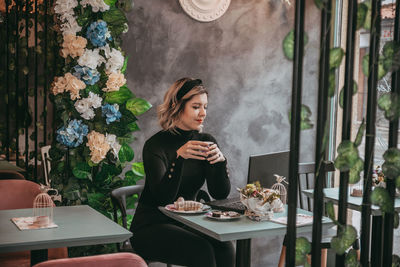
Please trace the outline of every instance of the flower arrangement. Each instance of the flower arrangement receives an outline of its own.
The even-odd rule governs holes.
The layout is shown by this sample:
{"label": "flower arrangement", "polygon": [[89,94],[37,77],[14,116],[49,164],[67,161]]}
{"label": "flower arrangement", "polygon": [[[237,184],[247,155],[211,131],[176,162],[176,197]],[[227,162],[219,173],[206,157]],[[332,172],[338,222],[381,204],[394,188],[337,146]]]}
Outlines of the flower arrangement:
{"label": "flower arrangement", "polygon": [[[50,152],[52,163],[51,174],[52,186],[58,190],[62,196],[63,205],[87,204],[107,215],[111,212],[109,194],[112,189],[125,185],[134,184],[144,176],[143,163],[133,162],[130,169],[123,174],[123,171],[134,158],[134,152],[130,146],[134,139],[133,132],[138,131],[137,117],[152,107],[145,99],[137,98],[127,86],[126,74],[128,58],[121,48],[121,34],[127,32],[128,26],[124,10],[119,7],[126,2],[119,4],[117,0],[56,0],[54,7],[55,16],[59,23],[59,35],[60,55],[64,60],[64,67],[59,75],[55,77],[50,89],[50,99],[54,102],[56,121],[56,137]],[[128,201],[128,205],[134,205],[134,201]]]}
{"label": "flower arrangement", "polygon": [[377,165],[373,172],[372,179],[374,186],[381,187],[386,187],[385,176],[382,170],[381,166]]}
{"label": "flower arrangement", "polygon": [[247,184],[245,188],[239,189],[241,202],[245,205],[247,209],[245,215],[249,217],[250,219],[258,221],[267,220],[271,219],[273,215],[273,212],[283,212],[283,204],[280,198],[280,195],[278,191],[262,187],[258,181],[254,182],[256,183]]}

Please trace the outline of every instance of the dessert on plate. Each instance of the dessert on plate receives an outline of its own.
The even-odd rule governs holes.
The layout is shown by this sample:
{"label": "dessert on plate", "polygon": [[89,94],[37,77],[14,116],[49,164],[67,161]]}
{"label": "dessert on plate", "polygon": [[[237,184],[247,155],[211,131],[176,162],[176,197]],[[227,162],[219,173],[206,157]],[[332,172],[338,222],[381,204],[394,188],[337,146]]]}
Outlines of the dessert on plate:
{"label": "dessert on plate", "polygon": [[199,202],[196,201],[186,200],[182,197],[179,197],[174,203],[174,208],[179,211],[199,211],[203,208],[203,204]]}

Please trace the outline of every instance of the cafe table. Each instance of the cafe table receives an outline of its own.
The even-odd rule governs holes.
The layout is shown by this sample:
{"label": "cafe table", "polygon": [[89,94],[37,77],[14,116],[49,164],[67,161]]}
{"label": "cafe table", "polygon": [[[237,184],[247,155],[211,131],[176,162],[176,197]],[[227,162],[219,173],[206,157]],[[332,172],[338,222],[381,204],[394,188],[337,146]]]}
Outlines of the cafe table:
{"label": "cafe table", "polygon": [[[236,267],[251,267],[251,239],[269,236],[286,235],[286,224],[275,223],[271,221],[254,221],[244,216],[234,220],[224,221],[219,221],[208,218],[203,214],[193,214],[193,215],[178,213],[169,211],[163,207],[159,207],[160,211],[169,217],[189,227],[215,239],[221,241],[236,241]],[[298,234],[312,231],[312,224],[307,225],[299,226],[296,229]],[[324,217],[323,220],[323,227],[324,231],[330,228],[335,224],[328,218]],[[274,213],[274,217],[278,217],[287,216],[287,207],[285,204],[285,211],[281,213]],[[312,213],[301,209],[297,209],[297,213],[312,215]]]}
{"label": "cafe table", "polygon": [[87,205],[81,205],[79,206],[68,206],[54,207],[53,211],[54,215],[54,223],[59,227],[43,229],[19,230],[15,224],[11,221],[11,218],[33,216],[33,209],[24,209],[0,210],[0,253],[31,250],[31,265],[47,260],[47,249],[52,248],[81,246],[124,242],[131,237],[132,233]]}
{"label": "cafe table", "polygon": [[[372,250],[373,252],[382,247],[382,233],[381,229],[382,221],[382,213],[379,208],[379,207],[375,205],[371,205],[372,225],[372,240],[374,240]],[[331,201],[335,204],[339,203],[339,187],[334,187],[332,188],[326,188],[323,190],[324,194],[324,202]],[[349,191],[347,204],[349,209],[355,210],[361,212],[362,208],[362,197],[351,196]],[[378,258],[379,253],[371,253],[371,266],[378,266],[378,264],[374,265],[376,263],[382,261]],[[301,191],[308,197],[313,198],[313,189],[309,189]],[[400,199],[397,197],[394,204],[396,212],[400,212]]]}

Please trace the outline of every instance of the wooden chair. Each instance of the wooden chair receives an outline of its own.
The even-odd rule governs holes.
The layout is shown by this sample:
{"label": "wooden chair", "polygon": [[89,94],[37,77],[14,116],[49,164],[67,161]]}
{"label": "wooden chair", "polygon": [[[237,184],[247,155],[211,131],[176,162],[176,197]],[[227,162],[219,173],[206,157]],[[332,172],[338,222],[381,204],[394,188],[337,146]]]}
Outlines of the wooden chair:
{"label": "wooden chair", "polygon": [[[33,202],[36,196],[40,193],[39,185],[31,181],[25,180],[0,180],[0,210],[12,209],[33,208]],[[23,252],[0,253],[0,266],[5,267],[17,266],[26,267],[30,266],[30,251],[21,251]],[[53,248],[48,250],[48,258],[51,259],[65,258],[68,257],[68,253],[67,248]]]}
{"label": "wooden chair", "polygon": [[[122,226],[127,229],[127,211],[126,200],[127,198],[136,194],[137,194],[139,198],[144,188],[144,185],[134,185],[132,186],[128,186],[122,187],[115,189],[111,192],[111,198],[113,206],[113,218],[116,223],[118,223],[118,211],[120,211],[122,219]],[[134,249],[130,243],[130,240],[127,240],[121,244],[118,242],[117,247],[118,251],[123,252],[131,252],[135,253]],[[151,259],[145,259],[147,263],[152,263]],[[171,265],[167,263],[167,267],[171,267]]]}
{"label": "wooden chair", "polygon": [[47,261],[34,265],[34,267],[96,267],[147,267],[146,262],[139,256],[135,254],[131,253],[112,253],[114,254],[109,254],[90,256],[72,258],[52,260]]}

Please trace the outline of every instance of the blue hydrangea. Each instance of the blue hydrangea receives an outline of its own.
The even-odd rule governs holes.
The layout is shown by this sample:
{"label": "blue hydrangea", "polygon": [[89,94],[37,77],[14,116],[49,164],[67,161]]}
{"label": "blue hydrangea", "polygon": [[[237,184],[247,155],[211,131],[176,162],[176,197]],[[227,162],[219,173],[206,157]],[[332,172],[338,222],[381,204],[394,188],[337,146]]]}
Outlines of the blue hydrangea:
{"label": "blue hydrangea", "polygon": [[118,104],[110,105],[111,104],[106,104],[102,106],[102,116],[105,117],[106,117],[106,123],[108,124],[115,121],[119,121],[122,115],[121,114],[119,111],[119,108]]}
{"label": "blue hydrangea", "polygon": [[87,39],[90,40],[93,45],[97,47],[102,47],[106,45],[106,40],[112,40],[112,38],[109,31],[108,32],[107,24],[106,22],[102,20],[98,20],[98,21],[91,23],[87,30],[86,35]]}
{"label": "blue hydrangea", "polygon": [[76,119],[69,121],[69,122],[67,127],[63,126],[57,130],[57,135],[56,140],[60,143],[68,147],[76,147],[83,143],[83,138],[87,135],[89,130],[87,125],[83,124],[81,120],[77,120]]}
{"label": "blue hydrangea", "polygon": [[100,74],[96,69],[92,69],[88,67],[85,66],[83,67],[79,65],[76,65],[74,68],[75,73],[74,71],[73,75],[79,79],[85,82],[85,84],[89,85],[93,85],[99,81],[100,79]]}

